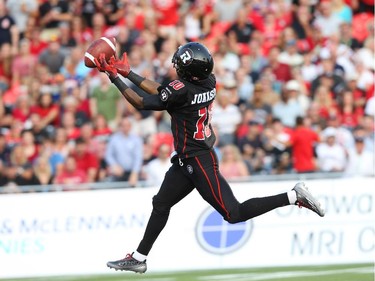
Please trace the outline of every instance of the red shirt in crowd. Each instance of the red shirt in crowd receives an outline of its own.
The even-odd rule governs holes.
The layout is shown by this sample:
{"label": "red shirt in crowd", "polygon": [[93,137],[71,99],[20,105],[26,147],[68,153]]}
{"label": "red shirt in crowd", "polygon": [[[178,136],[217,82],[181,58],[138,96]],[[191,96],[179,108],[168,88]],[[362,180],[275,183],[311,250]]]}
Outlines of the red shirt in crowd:
{"label": "red shirt in crowd", "polygon": [[24,123],[25,122],[27,121],[30,116],[31,111],[25,112],[24,113],[21,109],[17,108],[14,108],[12,111],[12,116],[13,118],[18,120]]}
{"label": "red shirt in crowd", "polygon": [[291,136],[293,166],[296,171],[300,173],[303,172],[310,172],[315,170],[314,157],[314,143],[318,142],[319,138],[318,134],[314,131],[308,128],[304,127],[300,127],[295,129]]}
{"label": "red shirt in crowd", "polygon": [[177,0],[152,0],[152,3],[157,15],[157,22],[158,26],[176,26],[179,20],[179,15],[178,10],[179,6]]}
{"label": "red shirt in crowd", "polygon": [[77,169],[75,170],[70,172],[65,170],[62,171],[56,178],[55,182],[58,184],[76,184],[85,183],[87,182],[87,178],[86,174],[83,170]]}
{"label": "red shirt in crowd", "polygon": [[98,159],[95,154],[92,153],[88,151],[80,155],[77,153],[73,153],[72,156],[76,161],[76,163],[77,169],[85,171],[87,171],[92,168],[98,169],[99,167],[99,163]]}
{"label": "red shirt in crowd", "polygon": [[278,64],[272,68],[272,71],[278,81],[286,82],[292,79],[292,76],[290,66],[286,64],[280,63]]}
{"label": "red shirt in crowd", "polygon": [[[33,106],[31,110],[32,113],[35,113],[39,115],[42,119],[46,117],[49,113],[55,110],[58,112],[59,110],[58,106],[54,104],[50,105],[52,106],[47,107],[43,107],[39,105]],[[57,116],[52,122],[52,124],[57,126],[59,121]]]}

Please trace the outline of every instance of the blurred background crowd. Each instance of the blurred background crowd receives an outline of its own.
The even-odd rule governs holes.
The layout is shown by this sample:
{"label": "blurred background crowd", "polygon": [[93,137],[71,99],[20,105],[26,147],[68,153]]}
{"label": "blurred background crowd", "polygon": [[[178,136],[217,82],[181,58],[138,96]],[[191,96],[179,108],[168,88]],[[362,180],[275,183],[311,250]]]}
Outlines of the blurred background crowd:
{"label": "blurred background crowd", "polygon": [[192,1],[168,0],[0,0],[0,192],[15,192],[19,186],[61,184],[70,190],[80,183],[126,181],[131,187],[143,182],[153,185],[159,185],[170,164],[169,159],[173,146],[169,125],[169,116],[163,112],[138,111],[126,102],[104,74],[85,67],[83,61],[85,50],[92,41],[103,36],[116,36],[119,57],[126,50],[133,71],[161,83],[177,78],[171,63],[172,56],[178,46],[188,41],[200,41],[211,50],[215,63],[214,72],[218,82],[212,121],[217,137],[216,150],[219,156],[221,173],[230,180],[260,174],[264,175],[294,173],[341,172],[346,176],[374,176],[374,73],[375,69],[374,46],[374,0],[200,0]]}

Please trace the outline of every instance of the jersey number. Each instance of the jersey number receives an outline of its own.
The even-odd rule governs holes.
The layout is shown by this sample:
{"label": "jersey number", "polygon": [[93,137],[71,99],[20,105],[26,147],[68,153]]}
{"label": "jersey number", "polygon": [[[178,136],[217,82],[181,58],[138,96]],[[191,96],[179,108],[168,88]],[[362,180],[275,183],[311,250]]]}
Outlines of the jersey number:
{"label": "jersey number", "polygon": [[169,86],[170,86],[175,90],[177,90],[175,91],[179,90],[185,86],[182,82],[178,80],[175,80],[171,82],[170,81]]}
{"label": "jersey number", "polygon": [[[210,104],[209,107],[205,107],[198,110],[199,119],[197,121],[196,126],[196,130],[194,133],[193,138],[197,140],[203,140],[207,137],[211,137],[210,121],[211,123],[211,114],[212,104]],[[204,123],[207,119],[207,114],[209,119],[206,125]]]}

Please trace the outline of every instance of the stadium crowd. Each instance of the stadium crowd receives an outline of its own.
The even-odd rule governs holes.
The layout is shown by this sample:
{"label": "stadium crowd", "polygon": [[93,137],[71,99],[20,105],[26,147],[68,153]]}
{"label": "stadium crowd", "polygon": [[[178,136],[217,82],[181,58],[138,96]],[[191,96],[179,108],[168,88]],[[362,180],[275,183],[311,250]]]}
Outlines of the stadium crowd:
{"label": "stadium crowd", "polygon": [[19,185],[61,184],[68,190],[81,183],[117,181],[127,181],[130,186],[136,186],[141,180],[155,186],[160,183],[169,164],[169,156],[173,148],[168,116],[163,112],[138,111],[125,101],[105,75],[84,66],[83,58],[86,49],[92,41],[103,36],[116,36],[119,57],[126,50],[133,71],[162,83],[177,77],[171,63],[171,58],[177,47],[187,41],[200,41],[211,50],[215,63],[214,72],[218,81],[217,92],[212,121],[217,137],[216,150],[219,156],[221,173],[229,179],[260,174],[306,173],[319,172],[342,172],[348,176],[374,176],[374,74],[375,68],[374,45],[374,0],[166,0],[0,0],[0,192],[16,192]]}

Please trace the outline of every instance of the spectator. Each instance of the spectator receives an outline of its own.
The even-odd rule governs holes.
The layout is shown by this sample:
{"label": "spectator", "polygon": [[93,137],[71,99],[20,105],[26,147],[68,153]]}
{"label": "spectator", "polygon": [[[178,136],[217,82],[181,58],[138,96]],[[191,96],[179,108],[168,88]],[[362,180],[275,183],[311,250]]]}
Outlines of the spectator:
{"label": "spectator", "polygon": [[241,66],[244,67],[248,67],[249,69],[248,73],[251,75],[253,81],[255,82],[259,79],[259,75],[262,71],[267,65],[268,63],[268,59],[263,52],[261,46],[260,42],[258,40],[252,39],[249,44],[249,48],[251,51],[249,55],[250,56],[242,56],[241,61]]}
{"label": "spectator", "polygon": [[98,114],[94,119],[94,123],[93,134],[95,138],[103,141],[107,141],[112,133],[112,130],[110,129],[104,116],[100,114]]}
{"label": "spectator", "polygon": [[315,144],[319,141],[319,137],[317,133],[311,129],[306,126],[304,118],[300,116],[296,118],[296,126],[291,136],[291,140],[290,140],[292,152],[292,158],[293,166],[294,170],[298,173],[310,173],[316,171],[316,166],[314,156],[314,150]]}
{"label": "spectator", "polygon": [[122,101],[117,89],[108,79],[109,78],[103,72],[100,76],[100,85],[95,87],[92,92],[90,100],[90,109],[94,118],[97,114],[103,115],[108,123],[109,127],[112,129],[116,128],[121,116],[121,103]]}
{"label": "spectator", "polygon": [[14,18],[10,16],[8,12],[7,13],[6,2],[3,1],[5,0],[1,0],[0,3],[0,47],[1,47],[5,44],[9,44],[12,48],[12,53],[15,54],[17,53],[17,49],[19,37],[19,31],[15,23],[15,22]]}
{"label": "spectator", "polygon": [[64,0],[48,0],[41,3],[39,7],[40,24],[43,28],[43,31],[41,35],[41,39],[47,40],[55,37],[55,38],[59,36],[58,27],[61,22],[66,22],[70,21],[72,16],[69,12],[69,5],[68,1]]}
{"label": "spectator", "polygon": [[42,143],[44,139],[49,138],[55,133],[55,128],[51,126],[43,127],[41,116],[35,113],[31,113],[30,117],[26,123],[25,124],[25,129],[31,130],[33,135],[34,135],[35,141],[38,145]]}
{"label": "spectator", "polygon": [[110,174],[113,176],[115,181],[128,181],[130,186],[135,186],[137,183],[139,178],[139,174],[141,170],[142,162],[143,143],[141,138],[131,133],[131,121],[127,118],[123,118],[120,123],[119,130],[111,136],[108,142],[105,159],[109,167]]}
{"label": "spectator", "polygon": [[53,37],[49,39],[48,47],[41,52],[39,56],[39,63],[44,66],[46,66],[49,72],[53,74],[58,74],[61,68],[64,64],[65,59],[65,55],[62,50],[60,44],[57,40],[57,37]]}
{"label": "spectator", "polygon": [[325,134],[325,130],[330,128],[334,128],[336,131],[336,142],[347,150],[348,149],[354,147],[354,140],[352,132],[347,128],[346,127],[341,125],[341,119],[339,115],[335,114],[330,116],[326,122],[326,124],[327,128],[325,128],[322,132],[323,136]]}
{"label": "spectator", "polygon": [[41,118],[41,122],[40,126],[44,128],[45,127],[49,125],[55,126],[58,125],[59,120],[58,119],[58,115],[59,109],[57,105],[53,102],[52,93],[52,88],[46,85],[41,87],[40,91],[40,95],[38,98],[38,102],[32,107],[31,112],[34,113],[38,114]]}
{"label": "spectator", "polygon": [[[44,157],[48,159],[48,162],[51,169],[51,173],[53,177],[60,173],[62,170],[65,157],[65,156],[58,152],[54,146],[56,141],[48,138],[45,138],[41,144],[39,156],[37,160],[38,162],[39,158]],[[38,174],[37,171],[36,174]]]}
{"label": "spectator", "polygon": [[75,160],[77,169],[81,170],[85,172],[85,177],[87,182],[95,182],[97,178],[97,175],[99,167],[99,162],[97,157],[95,153],[90,152],[83,138],[79,138],[74,142],[76,143],[75,148],[75,149],[71,154],[71,155]]}
{"label": "spectator", "polygon": [[62,127],[56,129],[55,135],[53,141],[53,146],[52,151],[59,154],[64,158],[67,157],[73,148],[73,146],[72,142],[69,142],[69,141],[66,129]]}
{"label": "spectator", "polygon": [[4,166],[8,165],[10,162],[11,149],[7,143],[6,140],[5,136],[0,131],[0,163]]}
{"label": "spectator", "polygon": [[5,180],[6,183],[4,187],[3,188],[3,193],[20,193],[21,191],[16,182],[16,179],[18,175],[18,172],[20,169],[21,168],[15,165],[12,164],[8,166],[4,172]]}
{"label": "spectator", "polygon": [[323,136],[324,142],[317,145],[316,150],[318,165],[321,171],[326,172],[340,172],[344,171],[346,164],[346,154],[344,148],[338,144],[337,145],[336,138],[336,130],[330,127],[325,130]]}
{"label": "spectator", "polygon": [[17,145],[12,148],[12,149],[10,157],[10,165],[16,167],[16,168],[20,168],[26,164],[28,164],[28,160],[26,155],[23,150],[23,148],[19,145]]}
{"label": "spectator", "polygon": [[[70,24],[66,22],[61,22],[58,27],[59,31],[58,30],[59,36],[59,40],[61,47],[61,49],[63,53],[67,59],[65,62],[69,61],[69,57],[73,52],[74,48],[78,45],[76,41],[75,37],[72,36]],[[86,68],[85,71],[89,72],[92,70]],[[74,63],[75,61],[76,60],[72,58]]]}
{"label": "spectator", "polygon": [[278,58],[279,62],[290,66],[291,67],[296,67],[301,66],[304,60],[302,55],[298,53],[297,43],[296,39],[290,39],[286,42],[286,46],[285,51],[281,52]]}
{"label": "spectator", "polygon": [[176,25],[179,21],[179,14],[178,10],[180,5],[183,2],[180,0],[171,0],[166,2],[162,0],[151,0],[155,15],[155,19],[159,30],[159,34],[164,38],[177,35]]}
{"label": "spectator", "polygon": [[66,56],[66,59],[65,59],[61,69],[60,68],[60,73],[67,79],[73,79],[79,82],[83,81],[92,70],[84,65],[84,52],[81,46],[77,46],[73,48],[68,48],[71,49],[69,56]]}
{"label": "spectator", "polygon": [[233,144],[235,140],[235,132],[241,120],[241,114],[237,106],[236,106],[230,102],[231,96],[228,90],[222,89],[218,91],[216,103],[213,108],[213,116],[212,122],[213,126],[217,127],[217,132],[219,136],[219,147],[227,144]]}
{"label": "spectator", "polygon": [[276,17],[276,11],[273,11],[270,7],[268,10],[264,11],[263,20],[258,28],[261,32],[262,35],[261,35],[264,39],[262,46],[263,52],[267,54],[270,52],[270,49],[273,49],[278,43],[280,39],[281,33],[284,27],[283,22],[284,21],[279,21]]}
{"label": "spectator", "polygon": [[364,139],[365,138],[357,137],[355,139],[355,145],[354,149],[349,150],[348,157],[348,162],[347,166],[345,170],[346,175],[351,176],[374,176],[375,171],[374,162],[374,154],[369,151],[365,150]]}
{"label": "spectator", "polygon": [[[74,97],[77,103],[77,111],[81,112],[80,115],[90,119],[92,118],[92,114],[90,108],[90,101],[89,101],[87,88],[88,86],[86,82],[79,84],[78,80],[73,79],[73,80],[69,79],[71,80],[66,81],[64,86],[63,93],[65,92],[65,94],[70,95]],[[84,117],[80,117],[80,119],[84,119]],[[72,83],[68,83],[68,82],[68,81]]]}
{"label": "spectator", "polygon": [[196,3],[192,3],[189,8],[188,12],[185,14],[183,19],[184,33],[185,38],[189,41],[195,41],[200,38],[201,38],[202,34],[201,23],[201,19],[204,12],[202,5],[200,5]]}
{"label": "spectator", "polygon": [[72,96],[66,96],[63,100],[62,102],[64,110],[64,114],[69,112],[70,114],[71,112],[74,117],[75,121],[75,127],[80,127],[85,123],[89,122],[89,118],[86,113],[86,112],[79,108],[78,107],[78,101],[75,96],[71,95]]}
{"label": "spectator", "polygon": [[263,100],[265,104],[267,104],[272,107],[275,103],[279,102],[280,98],[280,93],[275,90],[273,86],[274,81],[272,77],[268,75],[264,75],[259,79],[257,84],[261,84],[262,94],[262,100]]}
{"label": "spectator", "polygon": [[295,100],[300,106],[303,113],[305,113],[309,107],[311,102],[306,89],[303,84],[296,80],[291,80],[287,82],[285,86],[285,90],[289,93],[290,97],[291,100]]}
{"label": "spectator", "polygon": [[[324,49],[320,54],[321,64],[320,63],[322,73],[315,79],[311,83],[311,91],[313,99],[314,95],[317,88],[322,85],[328,87],[332,93],[334,99],[346,88],[346,84],[342,76],[343,72],[342,68],[337,72],[337,66],[335,60],[331,56],[328,50]],[[339,71],[340,75],[337,74]]]}
{"label": "spectator", "polygon": [[275,159],[274,160],[275,165],[274,166],[280,169],[287,169],[289,165],[282,161],[290,160],[290,156],[287,157],[286,153],[290,155],[290,145],[291,135],[293,132],[292,130],[285,127],[282,123],[280,119],[274,118],[272,122],[272,125],[269,138],[269,143],[271,147],[270,150]]}
{"label": "spectator", "polygon": [[27,29],[28,20],[30,17],[34,17],[37,15],[38,5],[38,1],[34,0],[23,1],[15,0],[6,0],[6,6],[9,12],[9,16],[13,18],[14,19],[18,29],[21,38],[23,38],[25,33],[26,27]]}
{"label": "spectator", "polygon": [[100,140],[98,143],[95,156],[96,155],[97,156],[99,164],[98,174],[97,177],[97,181],[101,182],[104,181],[108,181],[112,179],[109,176],[109,171],[107,163],[105,159],[106,154],[107,144],[105,141]]}
{"label": "spectator", "polygon": [[87,181],[87,179],[85,171],[81,169],[78,169],[77,166],[74,156],[68,155],[64,162],[64,167],[62,171],[56,177],[54,181],[55,184],[59,184],[63,185],[63,190],[67,191],[70,190],[74,190],[78,188],[77,185],[88,182]]}
{"label": "spectator", "polygon": [[23,130],[21,134],[21,140],[20,144],[19,144],[26,158],[29,163],[33,163],[36,159],[38,155],[39,151],[39,148],[35,141],[35,138],[31,130]]}
{"label": "spectator", "polygon": [[252,34],[255,29],[255,28],[252,24],[248,19],[247,15],[247,11],[243,9],[242,9],[238,11],[237,16],[235,20],[226,32],[226,34],[230,37],[234,37],[236,42],[239,44],[239,51],[242,53],[247,53],[250,51],[243,48],[250,42]]}
{"label": "spectator", "polygon": [[260,125],[259,123],[253,120],[252,120],[248,122],[248,129],[247,134],[243,137],[239,139],[238,144],[238,145],[243,156],[246,161],[250,162],[255,155],[257,150],[262,150],[263,146],[261,138],[261,134]]}
{"label": "spectator", "polygon": [[235,76],[235,83],[238,84],[238,94],[239,104],[241,105],[246,103],[246,101],[250,100],[252,97],[254,89],[254,85],[253,85],[251,76],[247,73],[247,69],[243,67],[241,67],[236,71]]}
{"label": "spectator", "polygon": [[66,131],[68,140],[71,141],[76,140],[80,135],[80,131],[78,127],[76,125],[76,119],[74,113],[72,112],[66,111],[68,112],[64,112],[61,119],[62,119],[62,126],[65,130]]}
{"label": "spectator", "polygon": [[304,44],[304,50],[309,49],[311,48],[310,44],[311,44],[307,39],[311,36],[312,30],[311,25],[312,17],[311,12],[309,6],[305,5],[301,5],[297,6],[296,10],[293,15],[293,18],[291,26],[295,33],[301,44]]}
{"label": "spectator", "polygon": [[242,1],[230,0],[223,0],[221,1],[217,1],[214,6],[214,11],[216,20],[220,22],[233,22],[237,19],[239,11],[243,8],[243,6]]}
{"label": "spectator", "polygon": [[354,101],[355,106],[358,107],[362,108],[364,107],[366,102],[366,98],[365,91],[360,89],[357,87],[357,83],[359,76],[354,70],[351,74],[350,72],[346,77],[348,89],[347,90],[352,92],[353,93]]}
{"label": "spectator", "polygon": [[9,43],[5,43],[0,46],[0,89],[3,93],[4,92],[9,89],[10,83],[12,79],[12,69],[11,69],[13,57],[11,46]]}
{"label": "spectator", "polygon": [[292,79],[291,69],[289,65],[284,63],[279,62],[280,52],[281,54],[280,48],[275,46],[271,48],[269,53],[268,56],[268,65],[270,68],[271,72],[275,77],[276,80],[280,82],[286,82]]}
{"label": "spectator", "polygon": [[14,108],[12,110],[12,118],[20,121],[24,123],[26,123],[26,121],[28,121],[31,116],[31,101],[29,96],[27,95],[22,95],[18,97],[18,98]]}
{"label": "spectator", "polygon": [[79,138],[83,139],[83,140],[85,143],[88,151],[92,153],[96,154],[99,148],[99,142],[104,140],[107,141],[107,139],[101,139],[95,136],[93,126],[91,122],[86,122],[88,123],[83,124],[80,129],[80,134]]}
{"label": "spectator", "polygon": [[[17,175],[15,179],[15,183],[19,186],[25,186],[40,185],[40,183],[33,170],[33,167],[31,163],[26,163],[20,168]],[[27,190],[30,191],[34,191],[32,188],[31,190]]]}
{"label": "spectator", "polygon": [[302,77],[305,82],[309,84],[315,79],[317,78],[319,74],[319,70],[316,64],[313,63],[312,57],[312,53],[305,53],[303,57],[304,61],[300,69]]}
{"label": "spectator", "polygon": [[302,107],[296,100],[291,98],[292,93],[295,89],[294,87],[291,92],[290,88],[289,87],[289,91],[286,87],[282,92],[281,96],[281,100],[275,104],[272,108],[272,113],[274,117],[280,119],[283,125],[293,128],[295,125],[296,118],[299,116],[304,116],[304,113]]}
{"label": "spectator", "polygon": [[331,6],[333,5],[331,1],[321,1],[318,6],[318,12],[313,24],[321,30],[324,37],[328,37],[339,32],[339,27],[342,21],[338,15],[332,11],[333,7]]}
{"label": "spectator", "polygon": [[21,139],[21,133],[23,129],[23,124],[21,121],[17,120],[12,120],[9,130],[5,130],[7,131],[4,133],[6,140],[7,144],[11,147],[12,147],[20,143]]}
{"label": "spectator", "polygon": [[222,152],[222,157],[219,166],[220,171],[223,176],[228,179],[234,179],[242,177],[246,177],[250,175],[248,168],[245,162],[242,158],[240,151],[237,146],[231,144],[227,144],[221,148]]}
{"label": "spectator", "polygon": [[349,47],[353,50],[355,51],[359,49],[364,45],[352,36],[353,32],[350,23],[342,22],[340,25],[340,34],[339,36],[341,44],[343,44]]}
{"label": "spectator", "polygon": [[317,105],[320,118],[327,119],[329,118],[329,116],[337,115],[337,109],[336,104],[329,90],[326,86],[323,85],[318,87],[314,93],[314,97],[313,102]]}
{"label": "spectator", "polygon": [[251,100],[249,100],[248,108],[254,111],[255,116],[254,117],[254,121],[262,125],[264,125],[270,122],[271,121],[272,107],[265,101],[266,95],[265,97],[264,92],[262,84],[258,83],[254,86],[254,91],[253,96]]}
{"label": "spectator", "polygon": [[350,7],[348,6],[344,0],[333,0],[332,3],[332,14],[336,16],[340,19],[341,22],[350,23],[352,22],[352,11]]}
{"label": "spectator", "polygon": [[41,185],[49,185],[53,183],[53,172],[47,156],[46,155],[43,155],[39,156],[35,163],[34,168],[34,172],[35,176]]}
{"label": "spectator", "polygon": [[342,98],[339,104],[338,109],[338,113],[340,120],[341,127],[342,126],[347,128],[350,130],[354,129],[359,123],[361,119],[363,116],[363,109],[360,107],[356,107],[355,104],[353,94],[351,91],[344,91],[342,95]]}
{"label": "spectator", "polygon": [[27,85],[33,78],[36,71],[37,61],[37,56],[30,53],[30,43],[28,39],[22,39],[20,42],[19,55],[14,58],[12,65],[13,81],[17,83],[20,82]]}
{"label": "spectator", "polygon": [[101,13],[96,12],[93,16],[92,19],[92,26],[87,26],[83,33],[84,34],[84,38],[89,42],[91,42],[98,39],[103,36],[112,36],[111,30],[107,24],[106,26],[105,16]]}
{"label": "spectator", "polygon": [[170,158],[171,148],[168,144],[163,144],[159,147],[158,151],[157,158],[154,159],[150,161],[144,166],[143,171],[145,179],[148,185],[155,186],[159,186],[162,182],[164,178],[165,174],[171,166]]}
{"label": "spectator", "polygon": [[373,61],[375,61],[374,48],[372,45],[374,44],[374,38],[368,38],[365,42],[364,48],[362,48],[356,52],[355,57],[355,67],[358,74],[357,87],[362,90],[366,91],[373,85],[374,81],[374,66]]}

